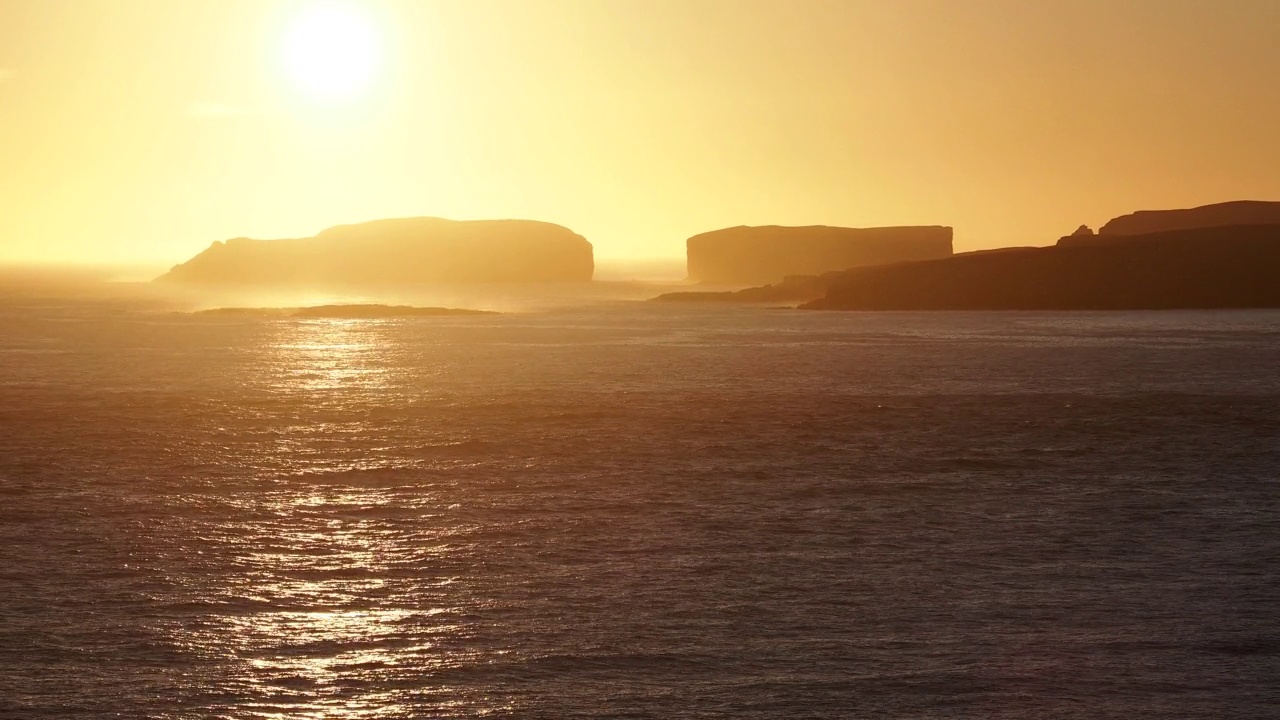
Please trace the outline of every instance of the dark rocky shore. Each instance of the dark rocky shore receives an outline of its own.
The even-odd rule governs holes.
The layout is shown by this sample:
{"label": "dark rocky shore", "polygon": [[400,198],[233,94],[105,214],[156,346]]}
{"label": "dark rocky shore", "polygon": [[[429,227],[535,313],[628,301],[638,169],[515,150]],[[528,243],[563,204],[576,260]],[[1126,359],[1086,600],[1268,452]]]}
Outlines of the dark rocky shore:
{"label": "dark rocky shore", "polygon": [[675,302],[787,303],[809,309],[877,310],[1090,310],[1256,308],[1280,307],[1280,203],[1243,201],[1170,211],[1142,211],[1111,220],[1096,235],[1085,226],[1049,247],[1002,248],[911,262],[894,262],[788,278],[778,283],[729,292],[682,292],[663,295],[656,300]]}

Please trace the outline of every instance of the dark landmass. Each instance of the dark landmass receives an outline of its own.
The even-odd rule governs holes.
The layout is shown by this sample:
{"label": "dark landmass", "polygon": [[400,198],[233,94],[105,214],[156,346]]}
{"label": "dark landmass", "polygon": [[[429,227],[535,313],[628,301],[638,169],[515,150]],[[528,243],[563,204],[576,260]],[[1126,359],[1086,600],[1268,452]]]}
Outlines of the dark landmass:
{"label": "dark landmass", "polygon": [[351,304],[285,308],[220,308],[201,311],[196,314],[242,317],[314,318],[337,319],[364,319],[418,317],[489,315],[499,314],[491,311],[435,307],[398,306],[375,304]]}
{"label": "dark landmass", "polygon": [[437,218],[403,218],[332,227],[311,238],[272,240],[237,239],[214,243],[211,247],[157,279],[161,282],[204,286],[315,287],[402,287],[429,283],[590,282],[594,269],[593,248],[586,239],[557,224],[520,220],[455,221]]}
{"label": "dark landmass", "polygon": [[788,275],[813,275],[870,265],[945,257],[952,255],[952,228],[938,226],[868,228],[863,229],[821,226],[797,227],[768,226],[756,227],[739,226],[696,235],[687,240],[687,258],[688,276],[691,281],[725,285],[755,285],[782,281]]}
{"label": "dark landmass", "polygon": [[1100,228],[1098,235],[1138,235],[1201,228],[1234,226],[1280,225],[1280,202],[1260,201],[1233,201],[1202,206],[1190,209],[1151,211],[1140,211],[1112,219]]}
{"label": "dark landmass", "polygon": [[801,306],[810,309],[879,310],[1091,310],[1269,308],[1280,307],[1280,224],[1192,229],[1133,236],[1079,236],[1050,247],[961,254],[946,259],[853,269],[826,280],[826,295]]}

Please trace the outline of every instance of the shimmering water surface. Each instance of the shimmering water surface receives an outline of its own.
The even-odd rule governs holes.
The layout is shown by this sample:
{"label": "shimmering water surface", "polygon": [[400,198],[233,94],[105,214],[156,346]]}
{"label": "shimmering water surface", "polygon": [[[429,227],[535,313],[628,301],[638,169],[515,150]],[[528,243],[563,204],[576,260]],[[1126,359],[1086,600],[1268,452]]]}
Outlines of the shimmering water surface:
{"label": "shimmering water surface", "polygon": [[681,307],[614,301],[490,317],[347,321],[215,318],[170,314],[124,303],[10,299],[0,305],[0,718],[809,717],[1262,718],[1280,714],[1280,320],[1278,312],[1114,314],[828,314],[754,308]]}

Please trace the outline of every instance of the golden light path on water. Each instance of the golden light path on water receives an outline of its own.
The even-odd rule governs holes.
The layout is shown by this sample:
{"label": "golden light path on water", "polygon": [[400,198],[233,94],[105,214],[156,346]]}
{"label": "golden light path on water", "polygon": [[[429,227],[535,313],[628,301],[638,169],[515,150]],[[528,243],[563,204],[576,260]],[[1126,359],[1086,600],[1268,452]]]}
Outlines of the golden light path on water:
{"label": "golden light path on water", "polygon": [[613,302],[582,308],[485,316],[343,321],[216,314],[121,313],[98,306],[0,306],[0,353],[6,359],[0,452],[0,716],[35,720],[526,717],[793,720],[822,717],[1274,717],[1280,598],[1280,454],[1276,372],[1280,319],[1275,313],[1033,314],[803,314]]}
{"label": "golden light path on water", "polygon": [[296,421],[276,438],[273,449],[286,477],[263,478],[263,491],[235,498],[236,515],[253,518],[230,530],[224,541],[235,544],[238,571],[222,595],[245,609],[221,614],[191,639],[208,652],[230,653],[241,667],[233,681],[250,696],[264,700],[236,711],[260,718],[375,718],[408,716],[425,701],[446,714],[458,695],[443,681],[422,688],[422,678],[473,662],[474,654],[455,641],[465,639],[466,629],[456,620],[461,608],[448,600],[456,578],[448,572],[451,530],[430,531],[430,518],[442,510],[429,488],[359,482],[360,474],[390,468],[376,451],[361,460],[349,448],[375,448],[378,429],[361,414],[391,390],[393,345],[385,335],[397,321],[323,320],[275,324],[276,340],[265,347],[263,390],[281,399]]}
{"label": "golden light path on water", "polygon": [[277,372],[285,373],[284,384],[300,391],[311,390],[338,390],[375,389],[385,385],[385,376],[390,371],[380,350],[370,336],[370,330],[377,327],[382,321],[354,320],[322,320],[301,322],[286,328],[285,335],[273,348]]}

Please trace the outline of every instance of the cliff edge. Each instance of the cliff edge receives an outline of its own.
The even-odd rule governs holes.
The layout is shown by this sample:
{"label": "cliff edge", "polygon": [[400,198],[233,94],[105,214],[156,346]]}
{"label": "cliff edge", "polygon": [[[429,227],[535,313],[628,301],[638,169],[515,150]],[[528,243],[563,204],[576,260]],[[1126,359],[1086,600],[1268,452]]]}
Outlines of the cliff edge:
{"label": "cliff edge", "polygon": [[1259,225],[1280,225],[1280,202],[1260,201],[1233,201],[1202,206],[1188,209],[1139,211],[1110,220],[1099,229],[1099,236],[1135,235],[1213,227]]}

